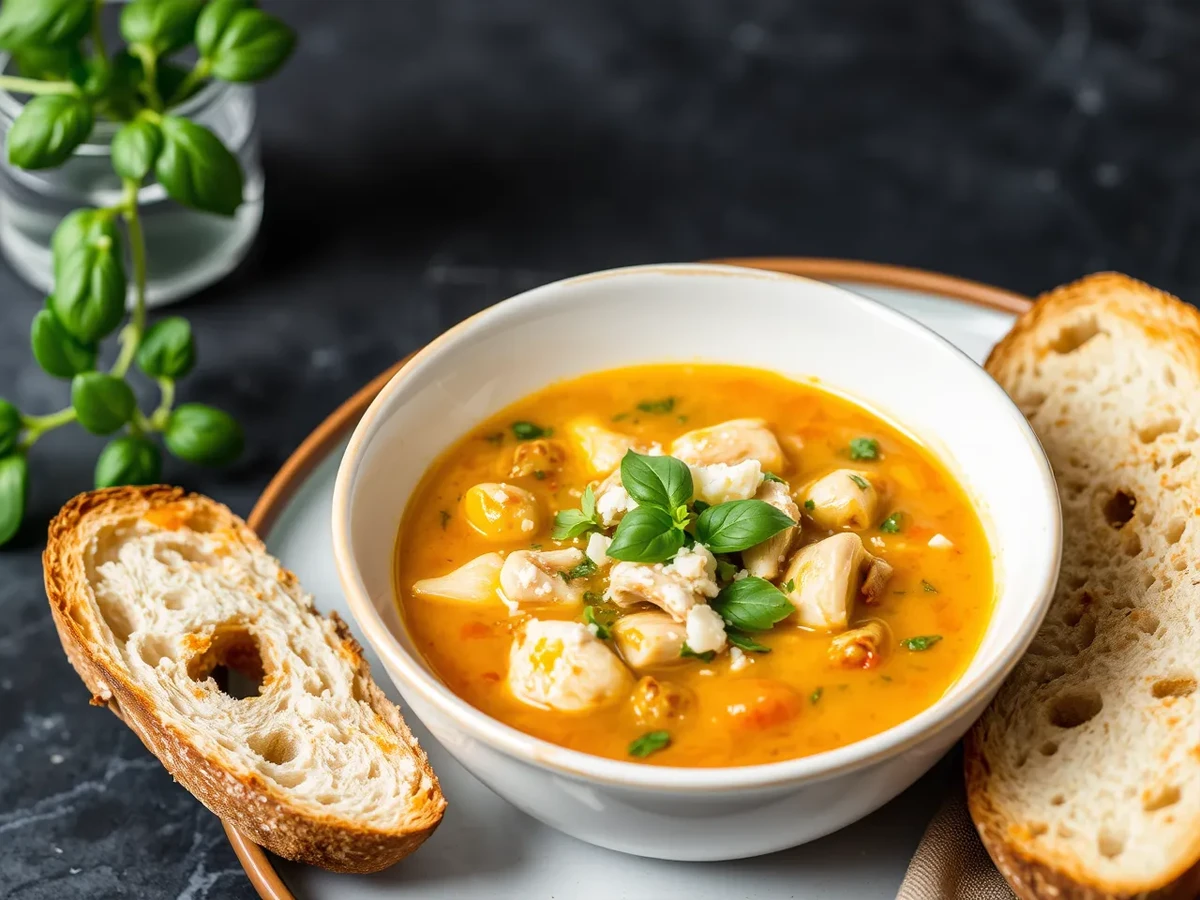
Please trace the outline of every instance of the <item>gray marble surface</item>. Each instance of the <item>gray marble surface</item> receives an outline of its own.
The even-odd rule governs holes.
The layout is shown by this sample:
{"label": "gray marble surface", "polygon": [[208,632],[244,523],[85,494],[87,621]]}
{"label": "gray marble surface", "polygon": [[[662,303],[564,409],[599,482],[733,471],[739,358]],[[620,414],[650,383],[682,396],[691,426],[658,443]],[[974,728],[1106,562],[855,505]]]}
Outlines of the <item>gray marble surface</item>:
{"label": "gray marble surface", "polygon": [[[736,255],[832,255],[923,266],[1033,292],[1099,268],[1119,268],[1189,298],[1200,286],[1197,114],[1200,110],[1200,12],[1179,0],[962,0],[901,4],[885,0],[797,3],[780,0],[616,2],[610,0],[282,0],[268,5],[297,25],[302,43],[288,70],[260,91],[268,190],[265,226],[253,257],[232,278],[177,308],[194,323],[202,361],[182,395],[231,408],[247,426],[249,450],[232,470],[214,473],[169,464],[165,477],[219,498],[244,515],[273,472],[309,431],[368,378],[464,316],[518,290],[568,274],[623,264]],[[112,715],[95,709],[61,653],[44,603],[39,558],[47,520],[67,497],[88,487],[99,439],[66,429],[35,448],[30,519],[0,558],[0,898],[251,898],[253,894],[214,817],[177,786]],[[33,413],[62,406],[66,387],[39,374],[27,352],[27,325],[41,298],[0,266],[0,392]]]}

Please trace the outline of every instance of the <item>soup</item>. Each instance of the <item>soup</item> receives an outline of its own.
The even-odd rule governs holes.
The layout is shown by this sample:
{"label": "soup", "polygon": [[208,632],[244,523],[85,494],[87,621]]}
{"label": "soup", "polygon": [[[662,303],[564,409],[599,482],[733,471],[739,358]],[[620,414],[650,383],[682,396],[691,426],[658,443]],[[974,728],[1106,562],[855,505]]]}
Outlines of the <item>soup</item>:
{"label": "soup", "polygon": [[840,747],[890,728],[935,703],[964,671],[984,634],[993,601],[992,557],[981,523],[962,488],[930,452],[896,426],[841,396],[767,372],[721,365],[656,365],[606,371],[549,386],[490,418],[447,450],[426,473],[407,508],[397,540],[396,575],[400,613],[418,649],[447,687],[478,709],[516,729],[566,747],[605,757],[676,766],[730,766],[775,762]]}

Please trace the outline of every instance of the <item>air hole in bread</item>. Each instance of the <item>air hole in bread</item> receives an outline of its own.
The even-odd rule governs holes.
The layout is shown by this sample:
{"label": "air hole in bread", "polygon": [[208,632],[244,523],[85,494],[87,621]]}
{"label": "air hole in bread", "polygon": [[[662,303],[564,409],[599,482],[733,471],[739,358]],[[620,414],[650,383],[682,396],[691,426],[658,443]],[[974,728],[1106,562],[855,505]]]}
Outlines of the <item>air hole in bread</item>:
{"label": "air hole in bread", "polygon": [[1051,740],[1047,740],[1042,743],[1039,748],[1039,752],[1044,756],[1052,756],[1058,751],[1059,747],[1058,743]]}
{"label": "air hole in bread", "polygon": [[1160,436],[1177,432],[1181,425],[1181,420],[1177,417],[1167,417],[1140,428],[1137,433],[1141,441],[1148,444],[1153,442]]}
{"label": "air hole in bread", "polygon": [[1050,702],[1048,713],[1050,722],[1057,727],[1067,729],[1078,727],[1089,721],[1101,711],[1104,703],[1098,692],[1091,689],[1083,689],[1062,694]]}
{"label": "air hole in bread", "polygon": [[1135,557],[1141,553],[1142,549],[1142,543],[1140,538],[1136,531],[1132,528],[1122,529],[1121,536],[1121,541],[1122,549],[1126,556]]}
{"label": "air hole in bread", "polygon": [[1159,617],[1154,613],[1145,609],[1136,609],[1131,613],[1131,618],[1135,625],[1144,633],[1153,635],[1157,631],[1160,624]]}
{"label": "air hole in bread", "polygon": [[101,616],[109,628],[118,643],[124,644],[128,641],[130,634],[136,629],[127,610],[117,603],[106,601],[98,597],[98,604]]}
{"label": "air hole in bread", "polygon": [[1142,578],[1143,589],[1147,590],[1154,586],[1158,577],[1151,572],[1144,572]]}
{"label": "air hole in bread", "polygon": [[268,762],[277,765],[282,765],[294,759],[297,754],[297,747],[293,736],[285,731],[274,731],[267,734],[252,734],[247,741],[249,749]]}
{"label": "air hole in bread", "polygon": [[1103,506],[1103,513],[1108,524],[1115,529],[1121,528],[1132,519],[1137,503],[1136,497],[1123,490],[1116,490]]}
{"label": "air hole in bread", "polygon": [[186,601],[185,590],[168,590],[161,596],[161,602],[164,607],[169,610],[176,611],[182,609]]}
{"label": "air hole in bread", "polygon": [[1180,789],[1175,785],[1167,785],[1143,792],[1143,809],[1148,812],[1156,811],[1175,804],[1180,800],[1181,794]]}
{"label": "air hole in bread", "polygon": [[256,639],[245,626],[226,626],[215,632],[202,651],[191,658],[188,663],[188,676],[200,683],[211,678],[221,692],[238,699],[259,695],[264,678],[264,669],[262,655]]}
{"label": "air hole in bread", "polygon": [[283,787],[288,789],[295,788],[306,779],[306,773],[302,770],[289,771],[270,773],[264,773],[274,781]]}
{"label": "air hole in bread", "polygon": [[1173,455],[1170,463],[1172,468],[1176,468],[1191,458],[1191,451],[1180,451]]}
{"label": "air hole in bread", "polygon": [[1172,567],[1177,571],[1186,571],[1188,567],[1188,560],[1186,556],[1182,555],[1176,555],[1172,561]]}
{"label": "air hole in bread", "polygon": [[1170,697],[1185,697],[1195,692],[1197,685],[1196,678],[1189,676],[1182,676],[1156,680],[1152,686],[1152,693],[1155,698],[1162,699]]}
{"label": "air hole in bread", "polygon": [[1082,587],[1087,581],[1087,574],[1073,573],[1065,578],[1065,583],[1069,590],[1076,590]]}
{"label": "air hole in bread", "polygon": [[194,564],[205,566],[210,562],[210,558],[199,549],[183,542],[164,542],[157,545],[154,549],[154,556],[157,561],[165,566],[175,568],[185,563]]}
{"label": "air hole in bread", "polygon": [[1051,805],[1056,806],[1060,806],[1064,804],[1066,799],[1063,794],[1059,793],[1054,795],[1050,800]]}
{"label": "air hole in bread", "polygon": [[380,773],[377,761],[372,758],[366,777],[369,779],[374,779],[379,777]]}
{"label": "air hole in bread", "polygon": [[165,637],[157,635],[146,635],[140,642],[138,653],[140,657],[146,665],[155,669],[165,657],[168,661],[173,660],[170,643]]}
{"label": "air hole in bread", "polygon": [[1048,827],[1046,823],[1038,821],[1028,823],[1028,828],[1030,836],[1035,838],[1044,834],[1048,831]]}
{"label": "air hole in bread", "polygon": [[1036,412],[1045,401],[1048,395],[1044,392],[1035,390],[1031,390],[1022,397],[1021,402],[1021,406],[1024,413],[1028,415]]}
{"label": "air hole in bread", "polygon": [[1183,535],[1186,528],[1186,520],[1180,517],[1175,517],[1168,522],[1164,531],[1164,537],[1168,544],[1174,544],[1179,542]]}
{"label": "air hole in bread", "polygon": [[1068,354],[1078,349],[1102,332],[1095,317],[1091,316],[1067,325],[1062,328],[1057,336],[1050,344],[1050,349],[1059,354]]}
{"label": "air hole in bread", "polygon": [[1174,370],[1169,366],[1164,369],[1163,378],[1166,385],[1172,387],[1176,386],[1176,378]]}
{"label": "air hole in bread", "polygon": [[1101,855],[1110,859],[1114,858],[1123,852],[1125,844],[1125,835],[1108,824],[1101,827],[1098,835],[1097,846]]}

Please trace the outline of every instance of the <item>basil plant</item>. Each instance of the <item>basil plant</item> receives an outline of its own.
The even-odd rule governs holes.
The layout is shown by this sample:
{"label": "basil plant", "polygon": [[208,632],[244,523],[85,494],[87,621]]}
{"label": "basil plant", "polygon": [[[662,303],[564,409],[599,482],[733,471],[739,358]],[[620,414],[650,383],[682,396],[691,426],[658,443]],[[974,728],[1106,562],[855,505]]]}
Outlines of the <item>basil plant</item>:
{"label": "basil plant", "polygon": [[[0,47],[11,54],[15,74],[0,74],[0,88],[29,98],[6,135],[8,163],[28,171],[61,166],[89,136],[98,118],[120,123],[111,143],[111,163],[123,187],[120,201],[109,207],[76,209],[60,222],[51,241],[54,289],[31,323],[32,356],[49,376],[70,380],[70,406],[53,413],[32,416],[0,397],[0,546],[13,538],[23,518],[28,490],[27,453],[42,435],[74,422],[93,434],[114,436],[98,457],[94,479],[97,487],[154,483],[160,479],[162,459],[158,438],[171,454],[194,464],[221,466],[231,462],[242,452],[243,436],[237,421],[221,410],[198,403],[175,404],[176,381],[189,373],[196,359],[189,322],[178,316],[147,322],[146,302],[147,257],[138,204],[140,187],[152,178],[178,204],[217,215],[232,216],[243,200],[243,176],[237,159],[211,130],[179,114],[179,106],[212,79],[249,83],[271,76],[289,57],[296,37],[288,27],[247,0],[132,0],[120,12],[120,32],[127,45],[109,53],[100,25],[102,0],[1,0]],[[140,409],[127,379],[135,368],[158,385],[160,403],[148,413]],[[97,367],[101,342],[115,334],[118,348],[115,361],[106,370]],[[196,48],[196,62],[188,67],[174,60],[190,44]]]}

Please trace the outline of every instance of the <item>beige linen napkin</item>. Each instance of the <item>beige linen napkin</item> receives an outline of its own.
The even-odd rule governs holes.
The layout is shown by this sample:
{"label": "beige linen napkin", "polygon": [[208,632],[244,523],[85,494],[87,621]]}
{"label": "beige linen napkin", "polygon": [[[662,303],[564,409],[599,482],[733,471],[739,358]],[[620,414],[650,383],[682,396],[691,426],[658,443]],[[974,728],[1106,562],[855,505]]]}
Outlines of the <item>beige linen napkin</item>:
{"label": "beige linen napkin", "polygon": [[929,825],[911,862],[896,900],[1014,900],[1014,895],[984,849],[967,809],[962,779],[960,775],[953,780],[950,793]]}

